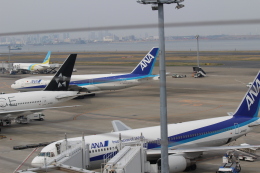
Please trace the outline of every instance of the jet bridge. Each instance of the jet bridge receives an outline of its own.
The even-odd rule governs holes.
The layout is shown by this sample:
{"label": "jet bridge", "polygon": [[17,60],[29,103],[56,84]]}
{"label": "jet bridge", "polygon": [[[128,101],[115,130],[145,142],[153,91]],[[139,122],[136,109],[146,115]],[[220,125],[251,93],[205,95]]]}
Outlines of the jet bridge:
{"label": "jet bridge", "polygon": [[147,141],[145,141],[143,136],[141,135],[140,141],[137,142],[119,143],[119,147],[120,151],[108,161],[108,158],[104,158],[105,164],[104,162],[105,166],[101,169],[101,173],[153,173],[157,173],[159,172],[157,164],[152,164],[148,161],[147,160]]}
{"label": "jet bridge", "polygon": [[86,170],[89,166],[90,162],[89,155],[89,144],[85,144],[85,140],[83,135],[82,141],[68,141],[66,137],[65,138],[65,139],[59,142],[55,143],[58,155],[54,157],[44,157],[44,165],[39,168],[32,168],[25,170],[20,170],[16,172],[23,173],[30,173],[49,170],[54,170],[52,169],[68,171],[78,173],[76,172],[85,173],[95,173],[94,171]]}

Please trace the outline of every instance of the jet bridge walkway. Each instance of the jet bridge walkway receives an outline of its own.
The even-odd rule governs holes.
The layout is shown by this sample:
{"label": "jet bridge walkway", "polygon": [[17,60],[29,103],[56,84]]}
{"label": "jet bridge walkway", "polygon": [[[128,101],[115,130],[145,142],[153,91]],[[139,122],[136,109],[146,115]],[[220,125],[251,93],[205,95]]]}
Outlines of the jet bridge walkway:
{"label": "jet bridge walkway", "polygon": [[86,169],[88,167],[89,163],[89,144],[85,144],[85,142],[84,137],[82,141],[70,142],[66,140],[66,139],[61,142],[58,143],[66,147],[66,149],[61,151],[61,153],[56,156],[51,158],[52,159],[45,159],[45,165],[39,168],[32,168],[25,170],[20,170],[16,172],[21,173],[35,173],[44,171],[48,170],[59,170],[68,172],[83,173],[95,173],[95,171],[91,171]]}

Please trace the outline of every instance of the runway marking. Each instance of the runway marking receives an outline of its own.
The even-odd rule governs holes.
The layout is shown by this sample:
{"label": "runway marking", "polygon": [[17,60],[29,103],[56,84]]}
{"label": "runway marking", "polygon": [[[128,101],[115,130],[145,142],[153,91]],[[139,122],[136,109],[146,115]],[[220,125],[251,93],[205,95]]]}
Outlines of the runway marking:
{"label": "runway marking", "polygon": [[182,103],[183,102],[187,104],[183,104],[180,106],[200,106],[204,105],[201,103],[197,103],[201,101],[193,100],[181,100],[177,102],[181,102]]}
{"label": "runway marking", "polygon": [[22,166],[29,158],[38,148],[35,148],[25,159],[17,168],[13,173],[14,173],[19,170]]}
{"label": "runway marking", "polygon": [[[183,115],[192,114],[190,113],[194,114],[204,112],[210,111],[216,109],[217,109],[223,106],[224,105],[219,105],[219,106],[209,109],[200,111],[192,112],[188,113],[178,114],[177,115]],[[176,116],[176,114],[174,115]],[[172,116],[174,116],[173,114]]]}
{"label": "runway marking", "polygon": [[1,82],[1,86],[0,84],[1,87],[0,88],[11,88],[11,86],[6,84],[6,82]]}

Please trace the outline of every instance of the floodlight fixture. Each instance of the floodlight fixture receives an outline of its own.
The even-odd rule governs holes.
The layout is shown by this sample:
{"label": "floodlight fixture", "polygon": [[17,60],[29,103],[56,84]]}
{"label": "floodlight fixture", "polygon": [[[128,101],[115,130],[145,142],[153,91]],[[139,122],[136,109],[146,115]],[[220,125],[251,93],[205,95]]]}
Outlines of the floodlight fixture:
{"label": "floodlight fixture", "polygon": [[174,8],[179,9],[184,7],[184,5],[182,4],[177,3],[177,6]]}
{"label": "floodlight fixture", "polygon": [[137,0],[138,3],[143,4],[157,4],[161,3],[164,4],[179,3],[183,2],[185,0]]}
{"label": "floodlight fixture", "polygon": [[184,0],[137,0],[138,3],[143,4],[152,4],[151,8],[153,9],[151,10],[158,10],[158,4],[168,4],[177,3],[176,9],[179,9],[184,7],[184,5],[179,3],[184,2]]}
{"label": "floodlight fixture", "polygon": [[152,4],[151,6],[152,10],[158,10],[158,4]]}

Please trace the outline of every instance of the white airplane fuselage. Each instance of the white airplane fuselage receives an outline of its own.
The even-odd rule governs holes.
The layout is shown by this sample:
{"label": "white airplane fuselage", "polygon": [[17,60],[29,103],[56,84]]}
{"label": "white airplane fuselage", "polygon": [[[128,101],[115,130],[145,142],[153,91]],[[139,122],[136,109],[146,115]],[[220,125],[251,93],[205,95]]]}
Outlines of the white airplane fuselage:
{"label": "white airplane fuselage", "polygon": [[[9,111],[24,110],[39,108],[49,107],[56,104],[66,101],[71,99],[71,97],[62,97],[65,96],[75,96],[76,98],[77,92],[75,91],[33,91],[35,92],[18,93],[4,94],[0,95],[0,114],[4,113],[8,114]],[[15,112],[15,113],[10,112],[10,114],[15,114],[13,115],[22,114],[24,113]]]}
{"label": "white airplane fuselage", "polygon": [[[70,85],[76,85],[80,87],[85,88],[90,92],[108,90],[118,90],[127,88],[143,84],[154,79],[158,75],[144,75],[122,74],[94,74],[92,75],[72,75]],[[36,76],[34,77],[30,77],[17,80],[14,84],[11,85],[12,88],[16,90],[24,92],[25,91],[36,91],[41,90],[48,84],[52,77],[48,76]]]}
{"label": "white airplane fuselage", "polygon": [[41,71],[45,70],[50,67],[49,64],[45,64],[37,63],[39,64],[33,63],[13,63],[13,67],[18,70],[31,71]]}
{"label": "white airplane fuselage", "polygon": [[[252,129],[249,125],[255,122],[260,123],[258,118],[250,119],[241,121],[237,118],[230,116],[225,116],[227,117],[222,117],[186,122],[168,125],[168,140],[169,144],[168,146],[170,150],[178,149],[179,148],[186,149],[201,147],[209,147],[220,146],[228,143],[235,140],[251,131]],[[108,153],[117,152],[116,148],[119,143],[119,132],[121,135],[122,143],[130,142],[139,141],[142,134],[147,142],[149,150],[160,150],[160,126],[156,126],[154,127],[150,127],[130,130],[117,132],[107,133],[98,135],[84,136],[85,143],[89,143],[90,157],[90,169],[95,169],[100,167],[100,165],[103,161],[103,157]],[[48,163],[53,157],[45,157],[48,155],[57,156],[56,144],[60,143],[65,140],[60,140],[49,145],[43,148],[39,156],[35,157],[31,164],[35,167],[39,167],[43,166],[44,162],[44,158],[46,158]],[[80,136],[76,138],[68,138],[69,143],[80,144],[82,139]],[[63,144],[61,151],[65,149],[65,147]]]}

